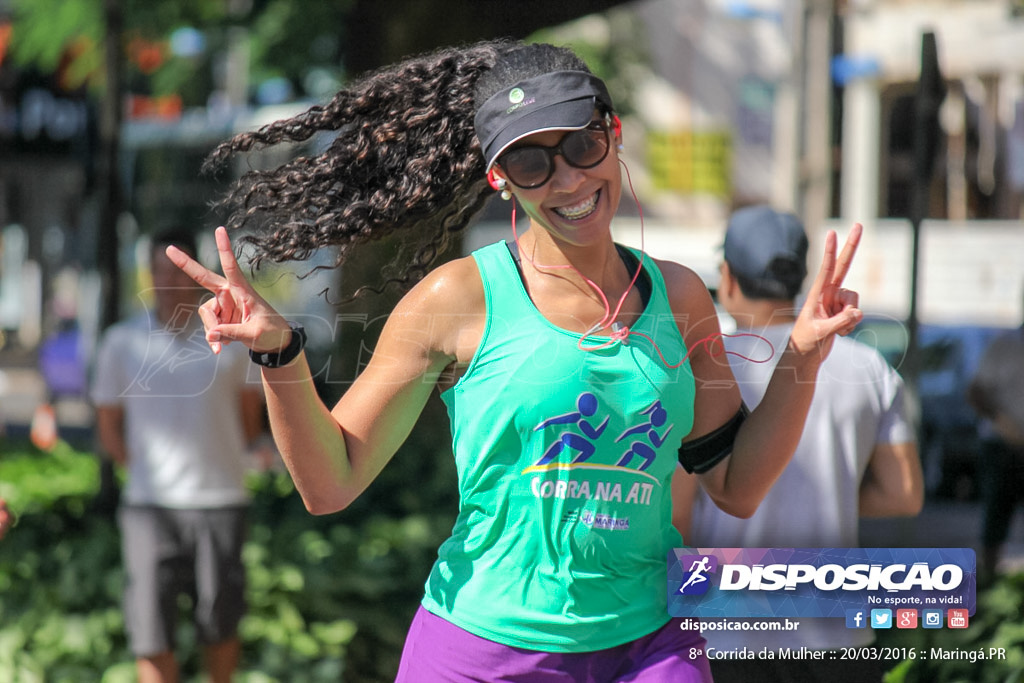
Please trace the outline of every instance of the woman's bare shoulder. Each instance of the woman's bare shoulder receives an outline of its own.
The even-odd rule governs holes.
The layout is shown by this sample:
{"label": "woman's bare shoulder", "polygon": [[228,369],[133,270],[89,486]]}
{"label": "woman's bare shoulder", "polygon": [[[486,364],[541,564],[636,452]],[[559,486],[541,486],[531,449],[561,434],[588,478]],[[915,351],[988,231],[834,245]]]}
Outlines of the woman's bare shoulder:
{"label": "woman's bare shoulder", "polygon": [[[659,269],[665,282],[667,292],[674,309],[681,303],[685,308],[698,307],[703,310],[707,306],[712,305],[710,293],[706,284],[696,271],[689,267],[674,261],[653,259]],[[677,313],[686,312],[677,310]]]}
{"label": "woman's bare shoulder", "polygon": [[422,307],[428,311],[442,313],[462,313],[466,314],[483,313],[485,309],[484,289],[479,270],[475,260],[471,255],[448,261],[432,270],[404,297],[403,302],[415,306]]}

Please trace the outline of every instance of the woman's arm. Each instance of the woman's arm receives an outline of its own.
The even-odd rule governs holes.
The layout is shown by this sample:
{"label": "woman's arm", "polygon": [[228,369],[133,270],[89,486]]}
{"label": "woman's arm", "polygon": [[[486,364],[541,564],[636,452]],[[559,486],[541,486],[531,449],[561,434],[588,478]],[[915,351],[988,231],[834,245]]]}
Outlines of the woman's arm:
{"label": "woman's arm", "polygon": [[[438,268],[400,301],[383,328],[372,360],[333,409],[329,410],[317,395],[304,354],[281,368],[262,368],[270,425],[277,446],[310,513],[325,514],[345,508],[373,481],[411,431],[443,368],[473,352],[472,335],[464,332],[479,321],[472,313],[482,310],[482,288],[473,260],[465,259]],[[256,351],[277,351],[289,342],[291,331],[284,319],[258,295],[239,270],[225,229],[217,228],[216,240],[224,276],[219,276],[172,247],[167,250],[171,259],[197,282],[215,295],[200,308],[208,342],[217,353],[221,344],[237,341]]]}
{"label": "woman's arm", "polygon": [[[836,258],[837,240],[834,232],[828,232],[822,266],[799,315],[763,399],[745,420],[736,435],[731,454],[699,477],[701,484],[719,507],[730,514],[740,517],[750,517],[788,463],[801,436],[813,394],[818,368],[828,353],[835,334],[848,334],[862,317],[855,293],[840,287],[860,240],[861,227],[855,224],[840,255]],[[688,348],[696,348],[691,356],[691,364],[697,383],[694,426],[686,441],[698,438],[719,428],[735,415],[740,406],[739,392],[724,354],[715,354],[722,349],[721,344],[702,345],[702,341],[721,333],[710,296],[696,275],[671,278],[670,293],[674,310],[687,316],[679,324]]]}

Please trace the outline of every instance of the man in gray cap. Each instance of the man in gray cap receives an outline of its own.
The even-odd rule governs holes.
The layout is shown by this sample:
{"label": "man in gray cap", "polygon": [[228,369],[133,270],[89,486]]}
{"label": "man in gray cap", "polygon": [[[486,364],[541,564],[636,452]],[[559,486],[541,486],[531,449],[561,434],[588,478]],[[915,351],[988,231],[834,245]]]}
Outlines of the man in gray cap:
{"label": "man in gray cap", "polygon": [[[810,411],[793,458],[752,517],[744,520],[721,512],[693,479],[679,472],[673,487],[675,520],[688,545],[704,547],[858,547],[858,517],[917,515],[923,503],[923,479],[912,425],[907,417],[902,379],[872,347],[838,336],[820,371]],[[724,344],[745,404],[752,409],[761,401],[777,360],[784,350],[799,308],[795,302],[806,274],[807,236],[798,217],[761,205],[735,211],[727,225],[718,301],[737,322],[737,336],[725,337]],[[872,643],[872,630],[848,628],[842,619],[800,618],[798,630],[705,630],[709,646],[725,651],[746,647],[778,651],[797,649],[830,650]],[[815,660],[711,660],[715,683],[734,681],[881,681],[882,662],[834,661],[827,657]]]}

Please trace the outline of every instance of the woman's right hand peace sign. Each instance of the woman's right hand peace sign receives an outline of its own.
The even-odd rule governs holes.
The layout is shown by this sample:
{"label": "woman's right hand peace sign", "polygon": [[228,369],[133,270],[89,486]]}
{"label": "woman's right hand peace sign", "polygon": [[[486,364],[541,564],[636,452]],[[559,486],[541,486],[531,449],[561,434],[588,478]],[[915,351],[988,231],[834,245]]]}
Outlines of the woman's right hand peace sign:
{"label": "woman's right hand peace sign", "polygon": [[853,225],[841,253],[837,256],[837,236],[831,229],[826,235],[824,256],[817,276],[809,291],[791,333],[791,343],[796,351],[803,354],[818,353],[822,359],[828,354],[836,334],[841,335],[849,334],[862,318],[858,293],[842,286],[860,242],[863,229],[859,223]]}
{"label": "woman's right hand peace sign", "polygon": [[219,275],[205,267],[176,247],[170,245],[165,252],[171,261],[198,284],[214,295],[198,308],[206,332],[206,339],[214,353],[219,353],[223,345],[236,340],[255,352],[277,351],[287,344],[292,332],[284,318],[258,294],[239,269],[226,228],[218,227],[215,233],[217,250],[224,275]]}

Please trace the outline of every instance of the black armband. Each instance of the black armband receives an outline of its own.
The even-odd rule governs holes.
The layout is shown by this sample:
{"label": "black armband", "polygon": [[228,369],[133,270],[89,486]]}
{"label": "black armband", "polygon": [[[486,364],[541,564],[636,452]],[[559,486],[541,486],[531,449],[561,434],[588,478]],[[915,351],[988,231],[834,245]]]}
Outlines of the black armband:
{"label": "black armband", "polygon": [[289,321],[288,324],[292,331],[291,337],[288,344],[277,352],[257,352],[250,350],[249,354],[252,361],[259,365],[270,368],[279,368],[293,361],[302,352],[307,340],[307,336],[302,325]]}
{"label": "black armband", "polygon": [[691,441],[683,443],[678,452],[679,461],[687,472],[701,474],[708,471],[732,452],[734,442],[740,428],[750,411],[743,403],[734,416],[722,426],[705,435]]}

